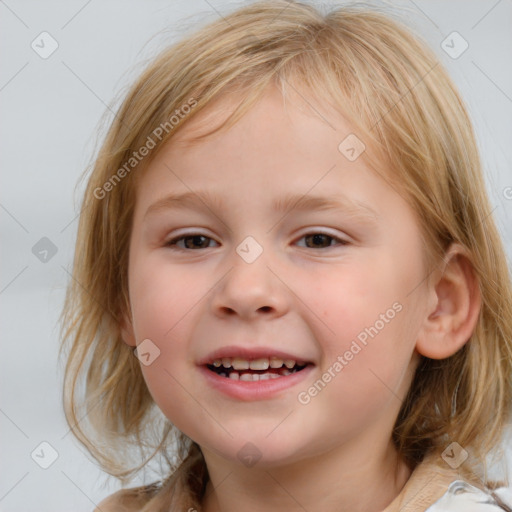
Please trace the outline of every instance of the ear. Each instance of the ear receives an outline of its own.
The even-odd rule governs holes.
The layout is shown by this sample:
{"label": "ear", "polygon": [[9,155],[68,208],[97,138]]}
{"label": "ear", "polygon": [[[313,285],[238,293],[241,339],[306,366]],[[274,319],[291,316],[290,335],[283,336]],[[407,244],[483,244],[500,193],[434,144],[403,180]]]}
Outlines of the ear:
{"label": "ear", "polygon": [[134,347],[136,346],[134,331],[131,319],[129,318],[127,314],[124,314],[121,323],[120,328],[121,332],[121,336],[124,342],[128,345]]}
{"label": "ear", "polygon": [[459,244],[452,244],[446,254],[444,260],[443,268],[434,272],[433,277],[429,283],[429,305],[426,317],[416,344],[416,348],[419,353],[429,358],[436,359],[443,359],[449,357],[458,351],[470,338],[475,328],[478,319],[481,306],[481,296],[478,279],[475,273],[467,250]]}

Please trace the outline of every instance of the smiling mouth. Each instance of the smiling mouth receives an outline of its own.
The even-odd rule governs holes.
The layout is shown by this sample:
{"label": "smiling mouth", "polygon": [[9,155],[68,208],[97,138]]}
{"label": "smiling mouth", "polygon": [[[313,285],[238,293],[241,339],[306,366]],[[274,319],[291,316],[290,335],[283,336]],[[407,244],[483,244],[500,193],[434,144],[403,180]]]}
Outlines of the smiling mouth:
{"label": "smiling mouth", "polygon": [[238,358],[228,358],[216,359],[210,364],[205,365],[211,371],[222,377],[234,380],[247,381],[256,381],[282,378],[302,370],[311,364],[306,362],[291,360],[284,360],[272,357],[273,358],[261,358],[250,360]]}

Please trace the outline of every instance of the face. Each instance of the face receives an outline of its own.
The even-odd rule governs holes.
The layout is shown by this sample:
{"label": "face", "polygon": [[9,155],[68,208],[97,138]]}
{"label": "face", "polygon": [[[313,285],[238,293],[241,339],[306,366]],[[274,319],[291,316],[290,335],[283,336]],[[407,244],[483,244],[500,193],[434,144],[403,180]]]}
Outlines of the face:
{"label": "face", "polygon": [[163,413],[206,452],[236,464],[246,464],[252,455],[267,465],[291,463],[352,446],[369,447],[390,442],[391,431],[417,362],[415,343],[426,310],[419,225],[406,201],[383,179],[366,168],[361,157],[351,162],[338,146],[352,131],[345,121],[316,105],[314,111],[297,96],[284,105],[280,93],[272,90],[231,128],[197,144],[187,146],[187,137],[211,126],[205,120],[221,121],[235,106],[227,99],[194,119],[166,145],[139,178],[129,258],[129,292],[132,318],[124,339],[145,354],[141,368],[151,394]]}

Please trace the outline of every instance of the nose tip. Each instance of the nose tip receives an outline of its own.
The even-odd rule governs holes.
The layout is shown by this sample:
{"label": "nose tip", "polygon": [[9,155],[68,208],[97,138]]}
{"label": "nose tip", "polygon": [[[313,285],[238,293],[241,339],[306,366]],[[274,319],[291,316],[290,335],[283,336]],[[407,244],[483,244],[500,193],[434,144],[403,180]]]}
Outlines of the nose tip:
{"label": "nose tip", "polygon": [[272,314],[281,316],[286,310],[286,292],[280,279],[277,279],[272,270],[263,259],[258,258],[254,263],[238,262],[228,273],[215,289],[213,303],[216,314],[233,315],[237,314],[245,318],[263,315],[268,316]]}
{"label": "nose tip", "polygon": [[240,316],[247,317],[253,314],[257,315],[261,313],[269,314],[277,310],[275,307],[267,305],[258,307],[244,306],[244,304],[240,302],[237,307],[235,307],[224,305],[220,305],[219,310],[224,311],[228,315],[234,315],[238,314]]}

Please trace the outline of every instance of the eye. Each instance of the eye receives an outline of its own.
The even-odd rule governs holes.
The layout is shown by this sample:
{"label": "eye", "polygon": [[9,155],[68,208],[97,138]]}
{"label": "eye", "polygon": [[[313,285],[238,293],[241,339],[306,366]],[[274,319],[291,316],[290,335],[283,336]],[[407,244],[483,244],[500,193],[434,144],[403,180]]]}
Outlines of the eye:
{"label": "eye", "polygon": [[[348,242],[337,237],[335,237],[326,233],[318,232],[312,232],[306,234],[302,236],[299,240],[306,239],[306,244],[311,243],[309,244],[317,245],[317,247],[311,247],[306,245],[307,248],[327,248],[332,246],[330,241],[338,241],[340,245],[347,245]],[[318,247],[319,244],[323,247]]]}
{"label": "eye", "polygon": [[[170,240],[164,245],[167,247],[176,246],[180,249],[184,250],[189,249],[200,248],[198,249],[209,248],[207,243],[205,247],[205,240],[214,241],[211,238],[201,234],[187,234]],[[186,247],[179,246],[178,243],[183,240]]]}
{"label": "eye", "polygon": [[[198,233],[193,233],[174,238],[165,243],[165,247],[172,247],[174,246],[181,250],[204,249],[211,247],[208,241],[212,241],[216,243],[212,238]],[[319,248],[319,249],[331,247],[333,246],[332,241],[336,241],[339,243],[333,245],[347,245],[348,242],[337,237],[321,232],[313,232],[303,235],[299,240],[305,239],[306,243],[305,248]],[[183,241],[182,245],[178,244]]]}

